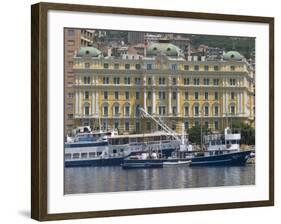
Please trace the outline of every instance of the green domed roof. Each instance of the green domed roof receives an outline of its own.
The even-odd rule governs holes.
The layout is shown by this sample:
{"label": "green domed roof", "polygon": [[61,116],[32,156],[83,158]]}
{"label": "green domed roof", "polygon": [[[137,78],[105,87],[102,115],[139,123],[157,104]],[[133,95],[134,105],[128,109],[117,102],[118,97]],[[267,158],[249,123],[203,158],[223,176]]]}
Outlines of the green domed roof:
{"label": "green domed roof", "polygon": [[181,52],[180,48],[170,43],[152,43],[147,49],[147,55],[150,56],[155,56],[161,53],[166,55],[169,56],[178,56]]}
{"label": "green domed roof", "polygon": [[100,52],[97,48],[93,47],[81,47],[77,54],[78,57],[88,56],[91,57],[96,57],[100,55],[101,55],[101,50]]}
{"label": "green domed roof", "polygon": [[223,59],[226,60],[241,60],[245,57],[242,55],[237,51],[228,51],[227,53],[223,55]]}

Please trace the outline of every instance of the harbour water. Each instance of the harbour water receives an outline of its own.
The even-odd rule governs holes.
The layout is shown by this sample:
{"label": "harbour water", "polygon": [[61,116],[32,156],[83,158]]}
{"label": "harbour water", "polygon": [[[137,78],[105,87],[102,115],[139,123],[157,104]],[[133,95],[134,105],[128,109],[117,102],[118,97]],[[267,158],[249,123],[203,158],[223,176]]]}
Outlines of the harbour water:
{"label": "harbour water", "polygon": [[108,167],[81,167],[65,168],[65,194],[90,193],[112,192],[129,191],[171,189],[188,188],[205,187],[226,186],[249,185],[255,185],[255,164],[247,164],[246,166],[238,167],[171,167],[156,169],[145,169],[123,170],[120,166]]}

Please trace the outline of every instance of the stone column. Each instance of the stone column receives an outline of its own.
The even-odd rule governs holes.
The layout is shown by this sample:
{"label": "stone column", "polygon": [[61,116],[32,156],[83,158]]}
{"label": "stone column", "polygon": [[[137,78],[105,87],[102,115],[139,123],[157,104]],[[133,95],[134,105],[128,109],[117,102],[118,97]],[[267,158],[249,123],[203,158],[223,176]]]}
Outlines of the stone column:
{"label": "stone column", "polygon": [[181,91],[177,90],[177,113],[180,114],[180,92]]}
{"label": "stone column", "polygon": [[171,89],[169,89],[168,96],[168,111],[169,115],[172,114],[172,94]]}
{"label": "stone column", "polygon": [[77,90],[75,92],[75,114],[76,116],[79,112],[79,95],[77,94],[79,94]]}
{"label": "stone column", "polygon": [[81,90],[79,93],[79,109],[78,109],[80,117],[82,114],[83,116],[82,100],[83,102],[83,94]]}
{"label": "stone column", "polygon": [[96,111],[95,110],[95,93],[96,92],[92,91],[92,104],[91,102],[92,106],[92,112],[91,110],[92,115],[95,115]]}
{"label": "stone column", "polygon": [[156,112],[156,97],[155,90],[153,87],[152,96],[152,114],[155,114]]}
{"label": "stone column", "polygon": [[225,107],[226,109],[225,110],[228,115],[229,113],[229,108],[228,107],[229,103],[228,94],[226,91],[225,95],[226,93],[225,100],[226,100]]}
{"label": "stone column", "polygon": [[146,92],[146,88],[144,86],[144,90],[143,101],[143,106],[145,111],[147,111],[146,100],[147,96]]}
{"label": "stone column", "polygon": [[99,94],[97,90],[96,92],[96,100],[95,98],[96,102],[96,110],[95,111],[96,115],[99,115]]}

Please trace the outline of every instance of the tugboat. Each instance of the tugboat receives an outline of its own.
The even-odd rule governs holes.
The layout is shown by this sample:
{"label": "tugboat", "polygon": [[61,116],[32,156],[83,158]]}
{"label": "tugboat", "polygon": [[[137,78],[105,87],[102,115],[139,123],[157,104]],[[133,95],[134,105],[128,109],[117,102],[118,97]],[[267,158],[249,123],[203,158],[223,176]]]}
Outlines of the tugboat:
{"label": "tugboat", "polygon": [[226,127],[223,134],[217,134],[205,135],[203,141],[204,139],[204,147],[199,151],[195,151],[190,154],[191,163],[190,166],[244,166],[251,155],[255,151],[251,150],[246,150],[244,151],[240,150],[240,145],[241,133],[232,133],[230,127]]}

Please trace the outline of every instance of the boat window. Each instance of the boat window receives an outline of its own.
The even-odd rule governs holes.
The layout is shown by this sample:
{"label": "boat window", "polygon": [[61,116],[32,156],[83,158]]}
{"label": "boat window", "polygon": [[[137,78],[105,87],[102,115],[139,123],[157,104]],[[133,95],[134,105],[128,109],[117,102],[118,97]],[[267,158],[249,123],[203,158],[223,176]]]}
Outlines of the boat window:
{"label": "boat window", "polygon": [[73,159],[78,159],[80,156],[80,154],[78,153],[74,153],[72,156]]}
{"label": "boat window", "polygon": [[88,154],[89,153],[81,153],[81,158],[87,158]]}
{"label": "boat window", "polygon": [[120,149],[120,152],[123,152],[124,150],[125,149]]}
{"label": "boat window", "polygon": [[71,155],[72,154],[69,153],[65,154],[65,159],[71,159]]}
{"label": "boat window", "polygon": [[102,153],[103,152],[97,152],[97,156],[100,156]]}
{"label": "boat window", "polygon": [[90,152],[89,155],[90,158],[94,158],[96,154],[95,152]]}
{"label": "boat window", "polygon": [[113,151],[114,154],[118,152],[117,151],[115,148]]}

